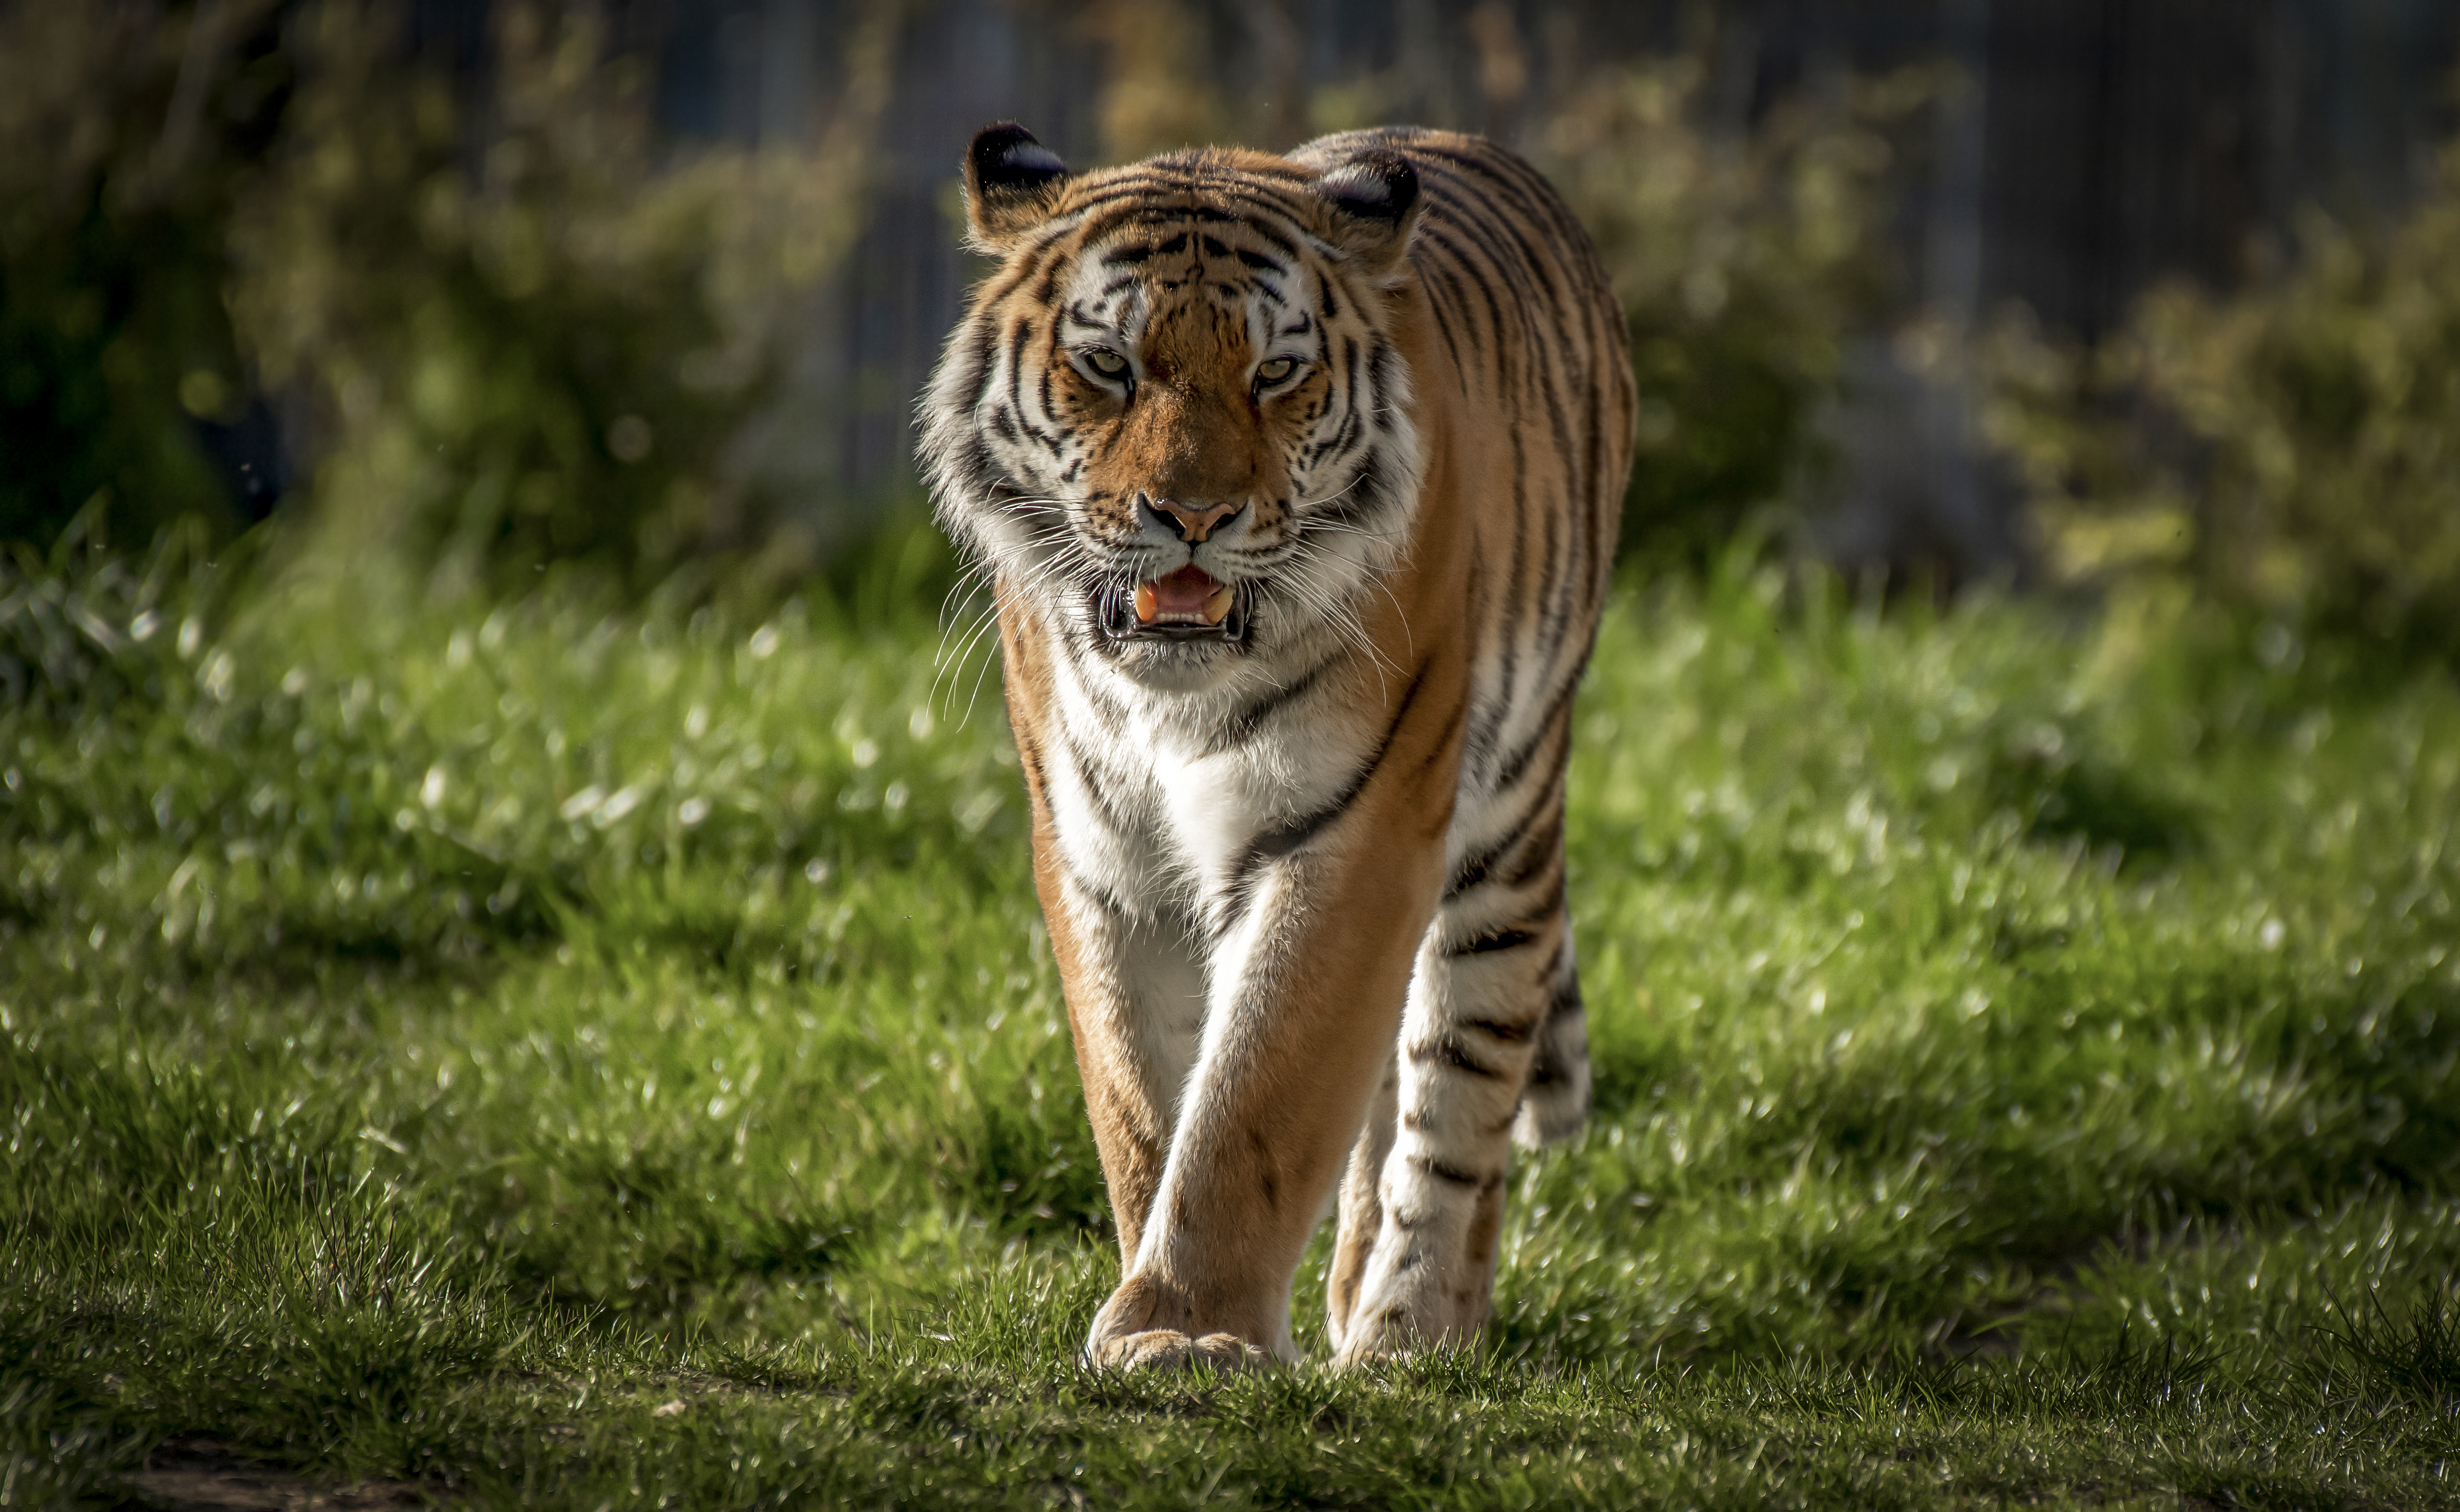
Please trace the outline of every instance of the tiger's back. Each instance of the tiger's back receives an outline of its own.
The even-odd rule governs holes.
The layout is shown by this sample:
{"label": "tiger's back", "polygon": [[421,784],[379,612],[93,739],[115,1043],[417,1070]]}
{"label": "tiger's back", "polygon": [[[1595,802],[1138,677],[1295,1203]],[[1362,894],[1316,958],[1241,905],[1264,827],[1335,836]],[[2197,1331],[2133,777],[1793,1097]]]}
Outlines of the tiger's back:
{"label": "tiger's back", "polygon": [[[1586,1116],[1590,1085],[1584,1015],[1565,894],[1562,822],[1573,698],[1590,651],[1612,570],[1636,404],[1622,317],[1604,268],[1560,198],[1519,158],[1480,139],[1407,128],[1326,137],[1294,156],[1337,161],[1366,145],[1391,147],[1410,160],[1428,202],[1409,258],[1427,329],[1410,354],[1430,506],[1450,504],[1466,541],[1462,632],[1474,670],[1446,850],[1443,897],[1415,971],[1399,1062],[1380,1087],[1343,1189],[1344,1224],[1330,1279],[1336,1334],[1349,1355],[1374,1352],[1390,1321],[1406,1334],[1465,1333],[1484,1318],[1501,1217],[1504,1166],[1489,1152],[1495,1124],[1508,1119],[1518,1143],[1532,1146],[1572,1135]],[[1359,1300],[1392,1292],[1444,1250],[1458,1254],[1445,1297],[1385,1319]],[[1423,1240],[1410,1220],[1446,1206],[1468,1212],[1457,1246]],[[1521,1046],[1529,1047],[1515,1098],[1504,1097]],[[1421,518],[1422,533],[1448,528],[1441,512]]]}
{"label": "tiger's back", "polygon": [[[1519,158],[1483,139],[1405,127],[1325,137],[1293,156],[1337,160],[1364,145],[1393,147],[1412,162],[1428,203],[1409,259],[1441,350],[1412,364],[1418,373],[1451,373],[1419,388],[1422,416],[1454,406],[1451,426],[1420,422],[1421,436],[1455,436],[1466,474],[1459,494],[1471,544],[1466,620],[1475,643],[1473,717],[1464,736],[1458,803],[1447,857],[1446,900],[1457,905],[1483,892],[1470,916],[1535,914],[1548,890],[1560,892],[1561,784],[1569,741],[1568,709],[1589,654],[1611,573],[1629,461],[1636,403],[1622,313],[1593,245],[1553,188]],[[1547,1143],[1574,1132],[1586,1110],[1588,1078],[1575,972],[1566,964],[1550,1033],[1530,1077],[1521,1142]]]}
{"label": "tiger's back", "polygon": [[1005,259],[950,343],[924,411],[924,451],[946,525],[994,581],[1010,711],[1035,811],[1036,869],[1120,1233],[1126,1277],[1093,1325],[1088,1355],[1112,1364],[1289,1353],[1288,1283],[1307,1232],[1338,1182],[1331,1331],[1346,1360],[1473,1332],[1487,1311],[1510,1146],[1570,1133],[1586,1106],[1585,1038],[1564,890],[1561,814],[1572,702],[1609,578],[1634,407],[1621,312],[1588,241],[1542,178],[1499,147],[1451,134],[1393,129],[1324,138],[1283,158],[1210,149],[1076,177],[1017,127],[977,136],[966,180],[976,242]]}

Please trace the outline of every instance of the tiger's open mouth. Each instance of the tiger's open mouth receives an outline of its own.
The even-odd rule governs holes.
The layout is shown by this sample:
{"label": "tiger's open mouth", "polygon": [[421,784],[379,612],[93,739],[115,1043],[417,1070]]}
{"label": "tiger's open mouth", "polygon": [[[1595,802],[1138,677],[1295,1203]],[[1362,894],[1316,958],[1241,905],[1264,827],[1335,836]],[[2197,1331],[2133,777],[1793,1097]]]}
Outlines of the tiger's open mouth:
{"label": "tiger's open mouth", "polygon": [[1243,640],[1246,629],[1245,596],[1191,563],[1162,577],[1137,583],[1130,593],[1112,585],[1098,591],[1094,610],[1104,633],[1112,640]]}

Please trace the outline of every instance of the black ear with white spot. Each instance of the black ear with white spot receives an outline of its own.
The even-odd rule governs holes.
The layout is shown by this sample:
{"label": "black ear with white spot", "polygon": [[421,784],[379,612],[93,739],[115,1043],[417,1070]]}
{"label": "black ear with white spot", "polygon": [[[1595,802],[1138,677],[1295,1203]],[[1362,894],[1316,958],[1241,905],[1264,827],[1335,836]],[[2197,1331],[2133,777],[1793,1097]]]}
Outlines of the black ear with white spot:
{"label": "black ear with white spot", "polygon": [[1005,252],[1020,235],[1046,220],[1060,185],[1071,176],[1063,161],[1021,125],[1003,121],[984,128],[974,136],[965,158],[965,173],[969,225],[975,244],[981,250],[994,254]]}
{"label": "black ear with white spot", "polygon": [[1404,156],[1389,149],[1374,147],[1325,171],[1317,183],[1317,190],[1334,208],[1333,241],[1378,274],[1394,270],[1404,257],[1420,209],[1420,185],[1415,171]]}

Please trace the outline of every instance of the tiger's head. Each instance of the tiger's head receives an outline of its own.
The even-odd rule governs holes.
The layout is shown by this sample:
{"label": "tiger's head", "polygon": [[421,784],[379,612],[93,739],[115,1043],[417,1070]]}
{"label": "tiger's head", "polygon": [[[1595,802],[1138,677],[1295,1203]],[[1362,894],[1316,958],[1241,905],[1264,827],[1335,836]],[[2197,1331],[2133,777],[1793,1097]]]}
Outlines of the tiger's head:
{"label": "tiger's head", "polygon": [[1399,283],[1420,206],[1416,175],[1400,153],[1372,146],[1330,162],[1215,149],[1174,153],[1124,167],[1075,176],[1021,126],[1002,123],[976,135],[964,166],[972,247],[1002,261],[951,337],[923,403],[922,452],[944,527],[998,584],[1133,677],[1188,686],[1231,662],[1331,633],[1402,550],[1417,497],[1419,447],[1409,417],[1408,368],[1388,330],[1389,292]]}

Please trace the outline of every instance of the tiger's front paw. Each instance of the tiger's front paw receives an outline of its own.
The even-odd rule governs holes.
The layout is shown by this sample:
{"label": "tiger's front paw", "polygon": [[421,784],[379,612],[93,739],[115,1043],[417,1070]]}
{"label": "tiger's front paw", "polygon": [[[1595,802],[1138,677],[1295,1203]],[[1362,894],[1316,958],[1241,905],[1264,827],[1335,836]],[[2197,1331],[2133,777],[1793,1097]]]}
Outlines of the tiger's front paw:
{"label": "tiger's front paw", "polygon": [[1111,1336],[1094,1344],[1089,1353],[1092,1364],[1102,1369],[1183,1369],[1202,1363],[1221,1372],[1262,1368],[1273,1362],[1270,1354],[1223,1332],[1194,1337],[1176,1330],[1158,1329]]}
{"label": "tiger's front paw", "polygon": [[1219,1370],[1255,1369],[1273,1362],[1273,1354],[1230,1332],[1202,1330],[1186,1299],[1145,1276],[1133,1276],[1121,1284],[1097,1315],[1085,1350],[1088,1363],[1104,1369],[1183,1368],[1201,1363]]}

